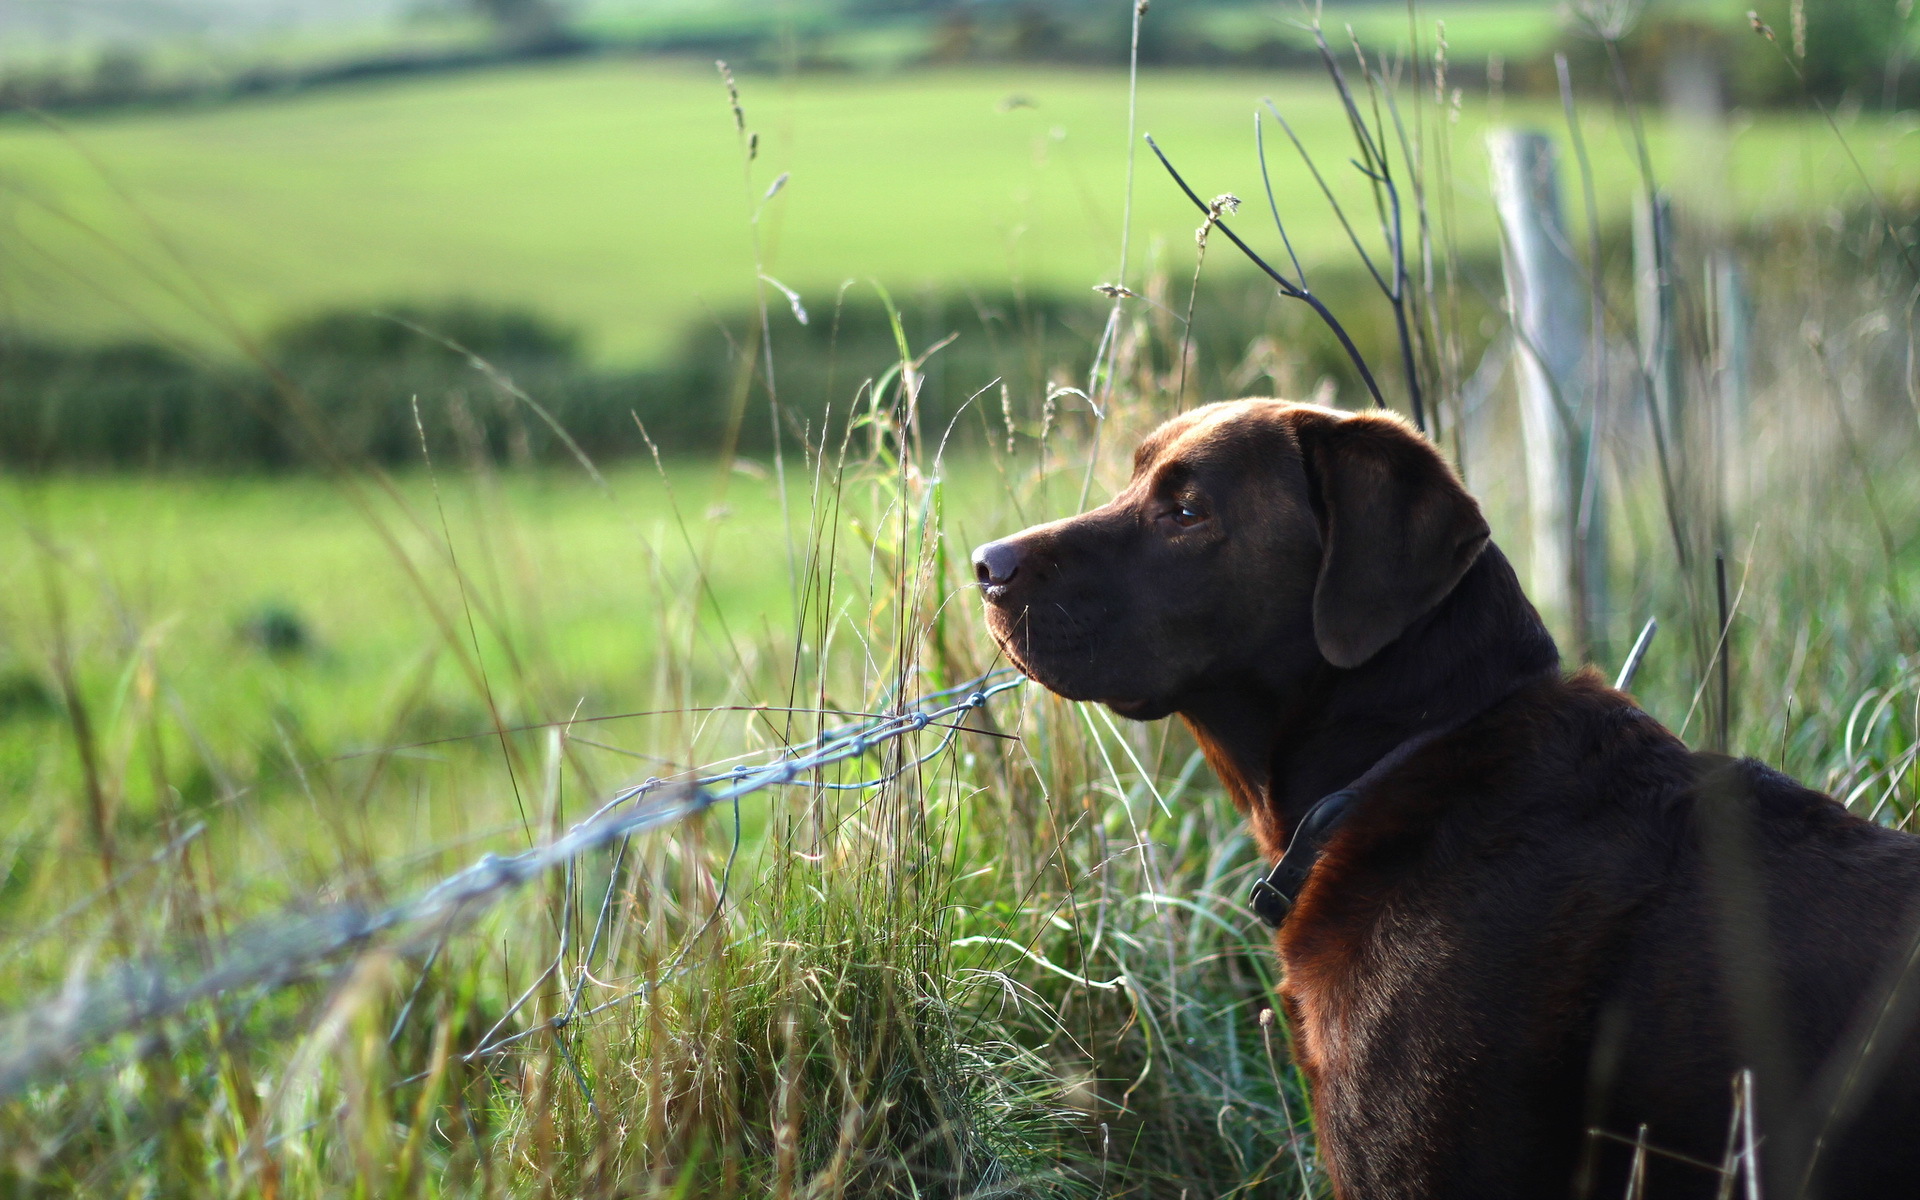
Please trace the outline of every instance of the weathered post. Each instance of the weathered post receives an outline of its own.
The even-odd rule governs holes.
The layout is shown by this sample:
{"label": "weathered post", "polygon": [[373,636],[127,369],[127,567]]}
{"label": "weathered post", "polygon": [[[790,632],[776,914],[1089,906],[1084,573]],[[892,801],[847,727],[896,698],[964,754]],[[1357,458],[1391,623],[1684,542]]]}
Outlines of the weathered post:
{"label": "weathered post", "polygon": [[1678,345],[1676,286],[1674,267],[1674,228],[1671,199],[1665,192],[1636,194],[1633,218],[1633,250],[1637,325],[1644,373],[1652,391],[1655,410],[1668,446],[1678,452],[1687,442],[1687,416]]}
{"label": "weathered post", "polygon": [[1528,481],[1532,548],[1530,587],[1536,603],[1568,624],[1577,653],[1588,654],[1605,620],[1605,561],[1601,498],[1593,461],[1594,405],[1586,364],[1590,337],[1587,282],[1573,258],[1562,212],[1553,144],[1543,133],[1503,128],[1489,134],[1494,196],[1503,229],[1502,251],[1510,318],[1515,337],[1515,362]]}
{"label": "weathered post", "polygon": [[1751,310],[1741,269],[1730,252],[1721,250],[1708,257],[1707,272],[1713,343],[1711,362],[1717,386],[1716,453],[1722,465],[1723,504],[1738,508],[1748,502],[1751,486],[1748,470],[1751,459],[1750,403]]}

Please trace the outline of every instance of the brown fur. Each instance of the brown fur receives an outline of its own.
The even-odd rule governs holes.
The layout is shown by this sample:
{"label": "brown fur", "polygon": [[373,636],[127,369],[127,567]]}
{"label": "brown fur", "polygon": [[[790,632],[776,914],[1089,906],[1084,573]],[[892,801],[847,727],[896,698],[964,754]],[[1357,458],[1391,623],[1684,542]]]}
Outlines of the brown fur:
{"label": "brown fur", "polygon": [[1920,912],[1920,840],[1874,826],[1756,762],[1696,754],[1588,670],[1563,678],[1556,649],[1465,489],[1431,446],[1394,417],[1243,400],[1181,415],[1142,442],[1130,485],[1105,507],[982,547],[975,555],[994,636],[1023,671],[1054,691],[1144,720],[1179,714],[1273,859],[1304,812],[1418,732],[1462,720],[1374,782],[1330,841],[1276,938],[1296,1055],[1312,1087],[1317,1131],[1340,1198],[1622,1196],[1637,1130],[1647,1127],[1647,1196],[1715,1196],[1720,1177],[1677,1156],[1718,1164],[1726,1151],[1735,1074],[1753,1071],[1766,1197],[1920,1196],[1920,1051],[1914,1032],[1920,977],[1902,986]]}

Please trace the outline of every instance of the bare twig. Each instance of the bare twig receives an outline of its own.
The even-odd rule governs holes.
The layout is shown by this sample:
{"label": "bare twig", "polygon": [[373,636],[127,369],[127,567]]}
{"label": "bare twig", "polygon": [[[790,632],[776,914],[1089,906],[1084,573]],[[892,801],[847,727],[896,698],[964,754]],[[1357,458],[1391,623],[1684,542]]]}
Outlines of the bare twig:
{"label": "bare twig", "polygon": [[[1254,251],[1222,220],[1214,220],[1213,224],[1256,266],[1279,286],[1282,295],[1307,303],[1335,335],[1359,372],[1366,387],[1378,406],[1388,407],[1364,358],[1345,329],[1320,299],[1300,284],[1277,271]],[[1203,213],[1209,212],[1209,204],[1198,196],[1179,173],[1151,136],[1147,134],[1145,140],[1180,188]]]}

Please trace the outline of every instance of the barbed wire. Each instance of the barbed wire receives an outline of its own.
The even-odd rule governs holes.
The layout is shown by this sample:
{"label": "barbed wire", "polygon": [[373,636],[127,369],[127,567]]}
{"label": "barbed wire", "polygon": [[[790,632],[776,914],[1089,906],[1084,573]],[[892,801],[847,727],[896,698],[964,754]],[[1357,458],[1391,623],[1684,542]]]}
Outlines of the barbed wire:
{"label": "barbed wire", "polygon": [[[628,837],[682,821],[721,804],[735,804],[736,829],[715,908],[701,928],[702,933],[722,912],[739,843],[737,801],[768,788],[797,785],[840,792],[879,788],[946,751],[964,726],[959,719],[1025,681],[1005,667],[963,684],[926,694],[894,713],[829,729],[810,741],[773,752],[770,760],[688,778],[652,778],[619,791],[561,836],[513,855],[490,854],[401,903],[377,912],[347,903],[258,923],[233,936],[216,962],[192,972],[181,963],[123,961],[89,978],[78,969],[58,992],[0,1021],[0,1100],[11,1096],[95,1046],[178,1013],[194,1003],[247,987],[277,988],[305,979],[319,965],[384,937],[399,954],[427,953],[429,968],[447,939],[467,927],[509,892],[614,841],[622,843],[565,1011],[529,1029],[499,1036],[543,984],[565,968],[571,912],[563,913],[561,943],[552,963],[518,998],[465,1058],[483,1058],[543,1029],[559,1030],[572,1021],[644,995],[677,970],[698,934],[653,981],[582,1011],[581,1006],[589,965],[608,924]],[[849,783],[805,778],[824,767],[861,758],[879,746],[932,727],[946,731],[934,749],[892,765],[876,777]],[[401,1031],[418,995],[417,984],[393,1026],[390,1040]]]}

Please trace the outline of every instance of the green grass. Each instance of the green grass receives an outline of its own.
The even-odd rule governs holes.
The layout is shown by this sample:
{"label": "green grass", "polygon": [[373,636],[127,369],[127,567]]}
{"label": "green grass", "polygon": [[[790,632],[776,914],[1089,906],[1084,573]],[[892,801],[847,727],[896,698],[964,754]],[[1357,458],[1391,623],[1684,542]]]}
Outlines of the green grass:
{"label": "green grass", "polygon": [[[241,1040],[277,1039],[326,1010],[346,1023],[297,1047],[206,1042],[199,1008],[166,1054],[129,1074],[86,1070],[23,1106],[0,1104],[0,1128],[26,1150],[0,1167],[15,1188],[85,1191],[225,1167],[247,1191],[327,1192],[349,1168],[376,1192],[485,1195],[546,1180],[570,1191],[756,1196],[798,1176],[829,1195],[963,1194],[994,1181],[1031,1194],[1085,1195],[1109,1168],[1145,1179],[1218,1169],[1222,1144],[1256,1164],[1284,1149],[1290,1129],[1274,1096],[1282,1065],[1250,1044],[1271,980],[1226,921],[1170,913],[1120,894],[1233,892],[1245,849],[1217,792],[1181,810],[1175,855],[1105,865],[1107,839],[1160,823],[1149,787],[1127,766],[1082,793],[1095,757],[1144,755],[1171,772],[1180,744],[1091,747],[1074,711],[1035,697],[1029,703],[1060,731],[1027,747],[974,738],[926,772],[878,793],[770,794],[745,805],[746,843],[718,937],[699,938],[729,846],[724,814],[637,844],[590,1003],[666,971],[686,943],[698,974],[584,1024],[574,1050],[602,1117],[546,1052],[451,1076],[431,1048],[460,1022],[491,1023],[525,984],[547,899],[590,914],[608,862],[590,855],[559,892],[542,884],[447,952],[405,1038],[381,1040],[412,986],[371,965],[332,1000],[307,987],[248,1008]],[[644,470],[616,471],[604,489],[572,474],[441,476],[449,536],[443,541],[432,479],[415,475],[366,505],[367,481],[53,478],[8,488],[6,673],[51,681],[65,655],[95,731],[105,826],[80,819],[87,777],[58,707],[16,708],[0,720],[0,905],[16,934],[4,969],[26,994],[59,977],[75,945],[106,951],[92,917],[164,943],[325,895],[379,903],[474,859],[481,849],[513,850],[581,815],[616,782],[765,745],[787,722],[725,711],[786,696],[798,663],[801,704],[819,687],[855,710],[879,705],[894,659],[946,628],[949,674],[983,653],[951,547],[1072,504],[1079,466],[1069,457],[1036,479],[1031,445],[1012,461],[959,463],[936,489],[862,453],[816,498],[797,467],[792,492],[806,519],[789,540],[766,480],[684,464],[669,470],[674,492]],[[143,905],[87,903],[100,863],[145,855],[198,820],[208,827],[178,870],[139,876]],[[267,601],[292,607],[313,629],[314,649],[277,660],[235,637],[235,621]],[[1204,1144],[1169,1143],[1184,1128],[1211,1129],[1223,1065],[1187,1049],[1224,1027],[1237,1039],[1230,1086],[1259,1108]],[[387,1122],[439,1095],[483,1139],[395,1136]],[[1125,1089],[1191,1111],[1175,1124],[1141,1125],[1117,1105]],[[809,567],[808,621],[794,641],[785,544]],[[1194,960],[1137,952],[1142,932],[1178,930]],[[491,736],[490,705],[506,724],[588,718],[570,728]],[[1091,948],[1074,929],[1110,901],[1074,889],[1118,889]],[[157,1123],[137,1114],[152,1087],[186,1105]],[[1077,972],[1095,973],[1109,983],[1068,1001]],[[996,706],[995,721],[1023,722],[1015,700]],[[485,677],[460,669],[471,645]],[[431,1091],[398,1081],[423,1070]],[[654,717],[593,720],[641,708]]]}
{"label": "green grass", "polygon": [[[842,285],[1059,289],[1075,294],[1116,275],[1126,157],[1124,75],[1053,67],[929,71],[889,77],[743,77],[744,106],[763,147],[747,184],[723,94],[710,66],[646,61],[547,66],[183,112],[76,119],[53,131],[17,117],[0,128],[0,203],[11,250],[0,263],[0,319],[77,336],[165,333],[232,354],[227,320],[250,332],[322,306],[453,296],[531,307],[581,327],[600,361],[658,360],[683,325],[751,302],[755,287],[748,219],[752,205],[782,171],[791,179],[761,218],[767,270],[824,310]],[[1259,97],[1273,96],[1329,170],[1345,178],[1338,108],[1318,79],[1189,71],[1143,77],[1139,118],[1204,195],[1234,190],[1256,208],[1240,224],[1262,230],[1250,116]],[[1799,212],[1858,198],[1859,186],[1823,125],[1787,114],[1738,122],[1720,175],[1693,184],[1735,218]],[[1480,134],[1492,119],[1561,127],[1556,104],[1506,102],[1497,114],[1470,97],[1453,137],[1462,244],[1486,249],[1493,236]],[[1178,276],[1189,270],[1195,215],[1143,149],[1135,192],[1133,268],[1157,260]],[[1270,143],[1276,185],[1297,243],[1314,262],[1345,261],[1337,228],[1289,153]],[[1848,132],[1879,186],[1894,193],[1920,188],[1911,122],[1858,116]],[[1622,218],[1634,180],[1623,132],[1600,104],[1589,105],[1589,135],[1606,219]],[[1713,150],[1653,125],[1655,162],[1685,179]],[[1239,270],[1223,250],[1211,270]]]}
{"label": "green grass", "polygon": [[[610,715],[658,709],[678,690],[716,704],[752,704],[770,658],[794,654],[791,589],[780,502],[765,463],[725,471],[684,460],[659,473],[651,464],[620,467],[598,484],[576,469],[480,476],[457,468],[438,479],[416,470],[390,483],[316,478],[72,475],[6,484],[0,502],[0,679],[56,686],[47,638],[82,630],[70,650],[78,685],[109,723],[125,720],[142,678],[161,678],[178,722],[163,735],[166,754],[203,762],[185,789],[193,805],[233,803],[238,788],[261,814],[304,795],[298,764],[307,756],[353,773],[365,751],[430,742],[404,754],[447,763],[455,786],[475,770],[484,779],[500,762],[493,715],[509,727],[584,715],[611,751],[588,750],[597,787],[664,768],[621,756],[622,748],[694,762],[733,753],[738,721],[699,731],[672,715],[599,722]],[[60,714],[40,703],[0,714],[0,828],[29,817],[42,788],[85,786],[70,742],[47,736]],[[985,540],[1017,519],[995,503],[954,514],[950,529],[956,546]],[[249,627],[271,611],[295,617],[308,643],[293,653],[272,653]],[[959,494],[998,495],[992,468],[974,461],[952,466],[949,487]],[[127,817],[145,829],[170,807],[169,797],[129,784]],[[432,820],[408,837],[396,857],[431,851],[450,831]],[[1063,476],[1045,492],[1049,506],[1071,503],[1072,480]],[[809,506],[804,473],[791,485],[793,507]],[[298,846],[309,839],[275,821],[270,828]],[[509,798],[496,776],[484,785],[495,803]],[[871,513],[848,537],[877,527]]]}
{"label": "green grass", "polygon": [[[390,494],[365,485],[349,490],[323,478],[66,477],[8,487],[0,556],[5,627],[13,631],[48,627],[43,573],[61,560],[87,583],[63,587],[66,618],[77,628],[150,630],[148,652],[180,665],[171,682],[186,709],[209,715],[209,737],[241,759],[272,750],[277,722],[293,720],[309,743],[335,754],[378,744],[388,733],[381,714],[424,668],[435,680],[426,702],[443,710],[436,736],[486,731],[489,717],[451,661],[433,665],[445,618],[465,641],[472,608],[486,670],[513,680],[515,658],[541,662],[540,682],[563,680],[591,712],[638,709],[661,642],[688,638],[721,663],[724,616],[780,612],[787,588],[785,560],[759,551],[780,517],[770,482],[743,475],[722,478],[704,464],[679,464],[671,491],[649,464],[612,473],[605,490],[575,471],[487,480],[456,470],[436,489],[421,471],[399,480]],[[275,657],[244,636],[247,621],[274,607],[297,615],[313,640],[306,652]],[[669,620],[657,597],[693,586],[692,551],[712,555],[700,605]],[[56,747],[14,745],[14,787],[26,787],[63,757]],[[90,679],[109,697],[123,684],[111,666],[89,656]],[[18,660],[31,646],[0,644],[0,655]],[[456,561],[472,577],[467,591],[452,572]],[[766,632],[757,620],[741,635],[755,639]],[[17,790],[2,806],[14,810],[25,797]],[[512,632],[492,635],[488,615]],[[681,505],[687,541],[672,506]]]}

